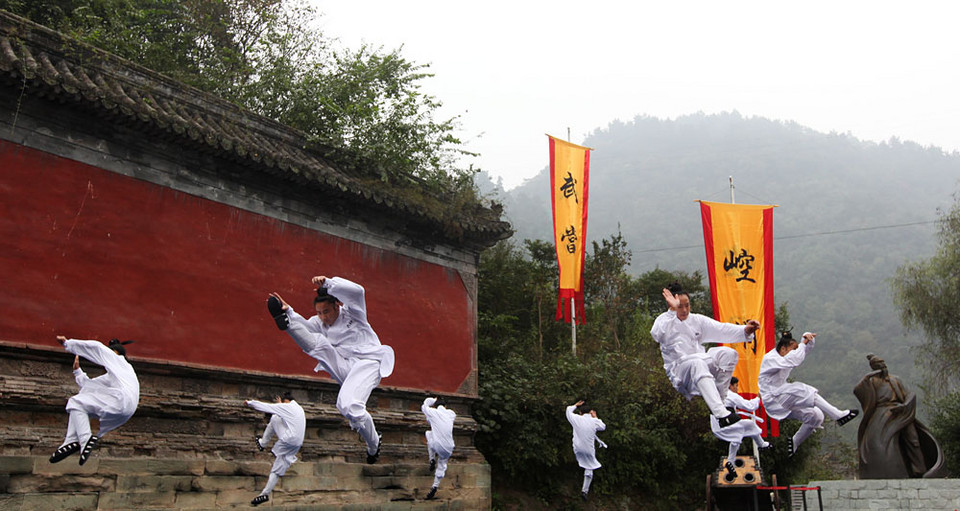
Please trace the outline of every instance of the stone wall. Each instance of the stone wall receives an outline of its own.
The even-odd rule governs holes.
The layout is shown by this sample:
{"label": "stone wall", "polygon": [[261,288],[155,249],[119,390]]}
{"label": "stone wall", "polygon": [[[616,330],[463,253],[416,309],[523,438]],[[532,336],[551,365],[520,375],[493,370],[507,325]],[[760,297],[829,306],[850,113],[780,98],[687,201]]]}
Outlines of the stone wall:
{"label": "stone wall", "polygon": [[[444,396],[458,415],[454,430],[457,446],[436,501],[422,500],[433,481],[428,469],[424,433],[428,426],[419,409],[424,392],[393,388],[378,388],[367,403],[383,439],[382,457],[377,465],[365,465],[365,447],[335,408],[337,386],[328,380],[232,371],[130,357],[141,383],[141,398],[137,413],[126,425],[106,435],[95,455],[81,468],[75,455],[55,465],[47,459],[63,440],[67,418],[62,406],[76,390],[71,371],[72,356],[59,350],[0,341],[0,416],[4,417],[0,437],[0,509],[216,509],[246,506],[264,485],[274,457],[268,451],[258,452],[253,439],[266,426],[265,415],[242,405],[247,397],[265,400],[282,391],[290,391],[307,412],[307,432],[300,459],[280,481],[267,507],[290,509],[487,509],[490,505],[490,469],[472,443],[476,425],[470,415],[471,398],[460,395]],[[91,378],[99,374],[96,366],[80,362]]]}
{"label": "stone wall", "polygon": [[[855,511],[864,510],[905,510],[912,509],[935,510],[960,510],[960,479],[905,479],[898,480],[813,481],[808,486],[820,486],[823,500],[823,509],[830,509]],[[808,509],[817,509],[816,492],[808,492],[807,499]]]}

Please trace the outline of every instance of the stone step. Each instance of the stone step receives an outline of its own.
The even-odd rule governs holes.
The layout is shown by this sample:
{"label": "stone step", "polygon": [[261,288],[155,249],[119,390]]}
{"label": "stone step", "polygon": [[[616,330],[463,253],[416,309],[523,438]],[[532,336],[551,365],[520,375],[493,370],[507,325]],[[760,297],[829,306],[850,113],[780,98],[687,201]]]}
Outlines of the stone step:
{"label": "stone step", "polygon": [[[273,458],[248,461],[130,458],[92,458],[81,468],[73,457],[52,465],[44,458],[32,456],[0,456],[0,510],[49,509],[217,509],[248,506],[266,482]],[[457,509],[483,509],[490,498],[489,466],[451,462],[436,501],[422,501],[433,482],[433,475],[425,464],[385,463],[372,465],[331,460],[300,462],[293,464],[274,490],[267,508],[301,509],[432,509],[454,503]]]}

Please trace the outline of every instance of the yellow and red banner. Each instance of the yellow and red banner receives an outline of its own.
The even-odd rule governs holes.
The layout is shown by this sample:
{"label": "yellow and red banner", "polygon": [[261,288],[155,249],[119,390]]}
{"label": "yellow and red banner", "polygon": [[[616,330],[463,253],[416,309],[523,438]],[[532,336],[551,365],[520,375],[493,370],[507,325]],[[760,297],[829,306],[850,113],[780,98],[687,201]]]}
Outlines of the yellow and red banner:
{"label": "yellow and red banner", "polygon": [[556,319],[571,322],[570,299],[574,299],[576,306],[576,318],[578,323],[584,323],[583,290],[583,271],[585,256],[590,149],[561,140],[548,135],[550,154],[550,178],[555,244],[559,268],[559,292]]}
{"label": "yellow and red banner", "polygon": [[[706,256],[714,318],[721,322],[743,324],[751,318],[761,323],[753,342],[730,344],[739,354],[739,361],[734,373],[739,380],[739,393],[749,399],[758,395],[758,375],[764,354],[775,346],[773,274],[773,205],[744,205],[700,201]],[[778,435],[778,424],[770,424],[772,434]],[[759,425],[764,432],[769,421]]]}

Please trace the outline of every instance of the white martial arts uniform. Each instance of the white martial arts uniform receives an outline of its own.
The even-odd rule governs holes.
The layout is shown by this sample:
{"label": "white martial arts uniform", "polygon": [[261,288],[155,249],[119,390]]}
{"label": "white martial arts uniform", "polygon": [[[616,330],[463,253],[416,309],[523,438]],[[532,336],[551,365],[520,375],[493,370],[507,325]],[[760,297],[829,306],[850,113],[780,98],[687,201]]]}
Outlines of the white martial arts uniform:
{"label": "white martial arts uniform", "polygon": [[80,368],[74,371],[75,380],[80,388],[80,392],[69,399],[66,406],[69,417],[67,434],[62,447],[75,441],[83,446],[91,436],[89,416],[98,416],[100,428],[96,436],[100,437],[126,423],[133,416],[139,401],[139,383],[133,368],[125,358],[98,341],[70,339],[64,342],[64,348],[69,352],[104,367],[106,373],[91,380]]}
{"label": "white martial arts uniform", "polygon": [[366,402],[382,378],[392,374],[395,357],[393,349],[381,344],[377,335],[368,322],[363,287],[346,279],[334,277],[325,279],[323,286],[343,304],[333,325],[327,327],[317,315],[306,320],[289,306],[286,311],[289,322],[287,332],[307,354],[319,361],[314,371],[325,371],[341,385],[337,401],[337,408],[366,441],[368,454],[375,454],[379,445],[379,438],[372,419],[366,408]]}
{"label": "white martial arts uniform", "polygon": [[786,356],[782,356],[774,349],[764,354],[758,379],[760,395],[768,416],[777,420],[792,419],[800,420],[804,423],[793,437],[793,447],[795,452],[805,439],[815,430],[821,427],[825,414],[836,421],[847,414],[850,410],[842,411],[833,406],[820,396],[816,388],[801,382],[788,383],[787,380],[792,370],[803,362],[808,352],[813,349],[816,340],[811,340],[807,343],[799,342],[798,348],[789,352]]}
{"label": "white martial arts uniform", "polygon": [[577,405],[571,405],[566,408],[566,417],[573,429],[573,449],[579,465],[584,471],[584,479],[581,493],[588,493],[594,470],[602,467],[595,455],[595,443],[605,448],[606,444],[597,437],[597,431],[605,431],[605,425],[603,421],[588,414],[574,414]]}
{"label": "white martial arts uniform", "polygon": [[425,399],[421,407],[422,411],[426,417],[431,429],[425,433],[429,459],[437,461],[433,487],[437,487],[445,475],[448,461],[452,454],[454,447],[453,426],[456,416],[455,412],[443,406],[433,407],[437,399],[431,397]]}
{"label": "white martial arts uniform", "polygon": [[[752,420],[742,420],[724,428],[720,428],[719,421],[715,416],[711,415],[710,419],[711,429],[714,435],[719,439],[729,443],[727,461],[733,463],[735,462],[737,453],[744,437],[751,437],[759,448],[764,448],[769,445],[762,437],[760,427]],[[760,398],[755,398],[748,400],[733,392],[728,392],[724,402],[725,406],[738,410],[744,410],[751,413],[760,407]]]}
{"label": "white martial arts uniform", "polygon": [[272,414],[269,422],[259,442],[261,447],[265,446],[275,434],[277,438],[271,451],[276,458],[271,470],[267,483],[260,495],[270,495],[278,480],[297,459],[296,455],[303,444],[306,426],[305,414],[301,406],[295,400],[287,403],[267,403],[250,400],[247,405],[256,410]]}
{"label": "white martial arts uniform", "polygon": [[738,357],[737,352],[730,347],[714,347],[706,351],[702,343],[742,343],[752,339],[754,334],[746,335],[745,326],[719,322],[706,316],[691,313],[684,321],[678,319],[675,311],[670,310],[657,317],[650,332],[654,340],[659,343],[666,373],[673,386],[687,399],[700,394],[713,415],[718,418],[730,415],[723,404]]}

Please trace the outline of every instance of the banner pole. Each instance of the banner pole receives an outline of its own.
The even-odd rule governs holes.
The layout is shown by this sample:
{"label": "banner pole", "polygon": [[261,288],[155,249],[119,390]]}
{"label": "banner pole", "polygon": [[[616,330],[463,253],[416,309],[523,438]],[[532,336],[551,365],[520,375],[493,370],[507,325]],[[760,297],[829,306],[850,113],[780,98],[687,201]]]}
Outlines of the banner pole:
{"label": "banner pole", "polygon": [[732,176],[729,176],[730,198],[730,202],[731,204],[735,204],[735,199],[734,194],[735,188],[732,180]]}
{"label": "banner pole", "polygon": [[576,346],[577,342],[576,337],[576,325],[577,321],[576,312],[575,298],[571,297],[571,307],[572,341],[572,352],[574,357],[576,357],[577,351]]}
{"label": "banner pole", "polygon": [[[577,353],[576,346],[576,325],[577,321],[576,316],[576,311],[575,298],[571,296],[571,317],[572,339],[572,353],[575,358]],[[570,142],[570,127],[567,127],[567,141]]]}

